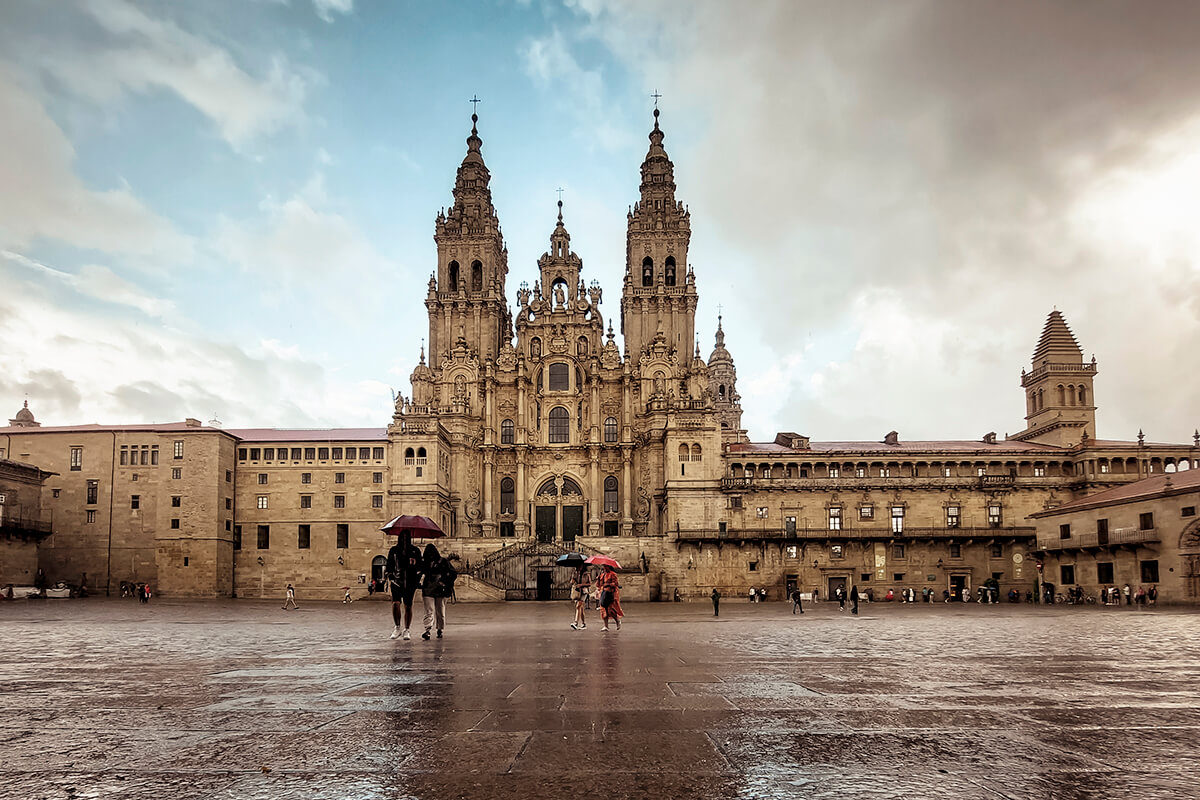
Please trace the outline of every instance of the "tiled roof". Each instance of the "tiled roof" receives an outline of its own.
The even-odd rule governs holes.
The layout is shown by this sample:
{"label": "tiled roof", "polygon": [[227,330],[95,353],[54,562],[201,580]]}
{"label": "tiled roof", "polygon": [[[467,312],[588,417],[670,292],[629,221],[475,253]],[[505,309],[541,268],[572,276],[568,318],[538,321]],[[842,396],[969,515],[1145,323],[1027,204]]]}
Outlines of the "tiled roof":
{"label": "tiled roof", "polygon": [[1152,497],[1166,493],[1186,492],[1190,490],[1200,490],[1200,468],[1157,475],[1100,492],[1078,499],[1049,510],[1029,515],[1035,518],[1053,516],[1083,509],[1133,501]]}
{"label": "tiled roof", "polygon": [[191,425],[185,422],[163,423],[108,425],[92,424],[64,426],[18,427],[20,426],[0,427],[0,434],[31,434],[72,432],[81,433],[134,432],[163,432],[167,433],[180,432],[229,432],[219,428]]}
{"label": "tiled roof", "polygon": [[728,454],[788,454],[801,456],[806,453],[829,454],[843,452],[880,454],[913,454],[925,452],[944,452],[985,453],[998,455],[1024,453],[1065,453],[1066,449],[1050,445],[1013,441],[1000,441],[990,444],[979,441],[946,440],[942,441],[904,441],[896,445],[888,445],[881,442],[861,441],[823,442],[812,441],[807,449],[797,450],[773,443],[744,443],[730,444]]}
{"label": "tiled roof", "polygon": [[251,442],[323,442],[346,441],[387,441],[387,428],[381,428],[298,429],[256,428],[258,429],[232,429],[225,431],[240,439]]}

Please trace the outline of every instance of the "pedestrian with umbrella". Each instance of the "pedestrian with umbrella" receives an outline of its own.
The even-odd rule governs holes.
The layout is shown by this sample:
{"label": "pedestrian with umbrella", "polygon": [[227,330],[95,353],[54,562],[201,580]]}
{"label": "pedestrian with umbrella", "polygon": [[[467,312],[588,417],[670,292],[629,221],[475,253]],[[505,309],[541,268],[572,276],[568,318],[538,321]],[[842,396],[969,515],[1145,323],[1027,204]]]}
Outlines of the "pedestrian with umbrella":
{"label": "pedestrian with umbrella", "polygon": [[581,630],[587,628],[584,613],[585,598],[590,590],[591,581],[585,558],[581,553],[567,553],[558,557],[556,564],[560,566],[575,567],[575,573],[572,579],[570,597],[574,604],[574,619],[570,626],[574,630]]}
{"label": "pedestrian with umbrella", "polygon": [[421,552],[411,541],[414,536],[434,538],[444,535],[436,523],[426,517],[403,515],[391,520],[380,529],[387,534],[398,536],[398,541],[389,551],[385,569],[393,600],[392,607],[393,629],[390,639],[410,639],[409,629],[411,625],[413,599],[420,582],[423,563]]}
{"label": "pedestrian with umbrella", "polygon": [[445,613],[446,599],[452,594],[457,572],[446,557],[441,556],[434,544],[427,544],[423,555],[423,570],[424,576],[422,586],[424,609],[424,631],[421,639],[428,640],[436,623],[436,637],[442,639],[445,625]]}
{"label": "pedestrian with umbrella", "polygon": [[603,570],[597,581],[597,588],[600,593],[600,613],[603,624],[601,631],[608,632],[610,622],[615,622],[616,629],[620,631],[623,612],[620,605],[619,580],[615,570],[620,567],[619,563],[614,559],[604,556],[592,556],[587,560],[587,564],[600,565]]}

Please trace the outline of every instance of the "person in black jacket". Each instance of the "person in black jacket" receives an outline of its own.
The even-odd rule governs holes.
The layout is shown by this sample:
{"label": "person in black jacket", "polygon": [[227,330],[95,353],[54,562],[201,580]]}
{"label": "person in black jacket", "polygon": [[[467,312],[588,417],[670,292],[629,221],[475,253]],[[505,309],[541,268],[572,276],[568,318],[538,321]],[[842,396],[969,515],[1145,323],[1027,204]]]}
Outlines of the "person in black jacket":
{"label": "person in black jacket", "polygon": [[411,624],[413,599],[420,580],[422,564],[421,551],[412,544],[410,536],[402,534],[397,543],[389,551],[386,568],[386,572],[393,600],[392,607],[392,615],[394,626],[390,639],[400,638],[410,639],[409,630]]}
{"label": "person in black jacket", "polygon": [[423,570],[424,576],[422,585],[423,599],[425,611],[422,639],[429,640],[435,624],[437,638],[442,638],[445,625],[445,612],[446,600],[452,593],[457,572],[447,559],[441,556],[434,544],[428,544],[425,549],[423,559]]}

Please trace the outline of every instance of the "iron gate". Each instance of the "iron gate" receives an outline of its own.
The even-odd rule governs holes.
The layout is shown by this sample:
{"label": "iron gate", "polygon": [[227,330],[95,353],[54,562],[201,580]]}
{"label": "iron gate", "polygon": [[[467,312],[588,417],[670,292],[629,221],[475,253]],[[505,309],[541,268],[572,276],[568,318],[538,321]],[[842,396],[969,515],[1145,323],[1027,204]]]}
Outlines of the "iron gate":
{"label": "iron gate", "polygon": [[599,553],[595,549],[576,543],[570,547],[544,542],[532,542],[525,544],[509,546],[493,553],[471,569],[470,573],[474,578],[504,591],[506,600],[569,600],[573,569],[557,566],[555,562],[560,555],[569,552],[582,552],[589,555]]}

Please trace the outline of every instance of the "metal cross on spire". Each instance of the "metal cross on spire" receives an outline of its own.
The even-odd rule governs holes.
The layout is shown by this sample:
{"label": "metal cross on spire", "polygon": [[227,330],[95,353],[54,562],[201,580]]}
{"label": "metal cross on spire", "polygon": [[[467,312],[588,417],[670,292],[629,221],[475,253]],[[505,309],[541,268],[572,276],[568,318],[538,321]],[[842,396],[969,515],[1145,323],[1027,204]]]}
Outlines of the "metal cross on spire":
{"label": "metal cross on spire", "polygon": [[473,106],[473,114],[477,113],[477,106],[479,102],[483,102],[477,97],[477,94],[474,94],[471,102]]}
{"label": "metal cross on spire", "polygon": [[561,203],[562,198],[562,194],[565,190],[563,188],[559,187],[556,191],[558,195],[559,202]]}
{"label": "metal cross on spire", "polygon": [[655,109],[659,108],[658,107],[658,101],[662,96],[656,89],[654,93],[650,96],[655,99]]}

